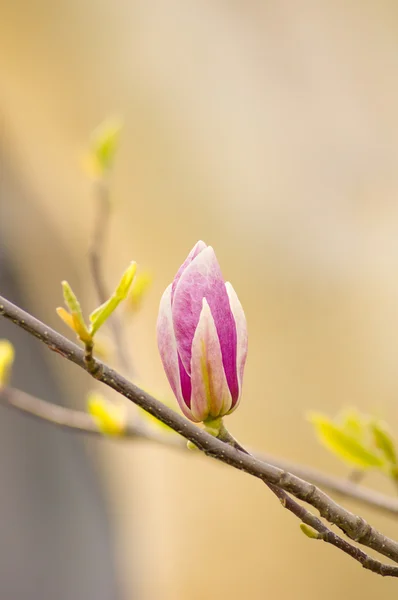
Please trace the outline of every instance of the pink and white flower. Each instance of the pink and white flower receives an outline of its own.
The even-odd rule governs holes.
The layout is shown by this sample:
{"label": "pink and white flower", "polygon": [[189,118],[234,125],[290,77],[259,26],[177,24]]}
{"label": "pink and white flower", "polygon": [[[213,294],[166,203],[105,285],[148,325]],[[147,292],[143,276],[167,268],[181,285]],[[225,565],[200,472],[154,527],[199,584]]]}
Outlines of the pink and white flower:
{"label": "pink and white flower", "polygon": [[240,400],[242,389],[242,381],[247,352],[247,329],[245,316],[238,298],[231,284],[225,283],[213,249],[200,240],[194,247],[178,271],[173,281],[164,292],[160,304],[157,326],[157,335],[159,351],[167,377],[183,413],[195,423],[224,416],[234,411]]}

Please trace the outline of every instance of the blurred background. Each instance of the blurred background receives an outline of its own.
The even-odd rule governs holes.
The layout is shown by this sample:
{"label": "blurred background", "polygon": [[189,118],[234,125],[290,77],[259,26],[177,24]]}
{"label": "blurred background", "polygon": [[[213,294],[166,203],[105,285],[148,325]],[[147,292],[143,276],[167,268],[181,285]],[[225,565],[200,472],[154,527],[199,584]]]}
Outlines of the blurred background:
{"label": "blurred background", "polygon": [[[230,431],[245,444],[346,477],[347,469],[318,445],[305,415],[311,408],[333,414],[346,405],[375,413],[397,430],[398,356],[398,12],[395,2],[323,1],[107,0],[0,0],[0,292],[66,334],[53,309],[62,303],[60,280],[68,279],[89,312],[96,302],[88,266],[88,247],[94,219],[92,184],[81,166],[90,133],[99,122],[115,112],[124,116],[125,126],[112,184],[113,211],[104,264],[109,285],[113,285],[132,258],[154,274],[154,283],[137,318],[126,327],[136,375],[149,389],[164,395],[170,392],[156,350],[155,327],[159,297],[198,238],[214,246],[226,278],[232,281],[245,309],[249,327],[249,351],[242,404],[228,420]],[[369,599],[394,593],[395,582],[377,577],[335,549],[303,538],[297,523],[258,481],[209,460],[145,444],[85,439],[0,408],[0,596],[6,600],[78,600],[97,599],[180,600],[262,598],[332,599],[341,594]],[[82,409],[93,382],[72,365],[51,354],[31,337],[0,319],[0,337],[9,337],[18,348],[13,384],[48,400]],[[398,523],[347,501],[343,503],[397,539]],[[389,493],[393,490],[380,476],[366,482]]]}

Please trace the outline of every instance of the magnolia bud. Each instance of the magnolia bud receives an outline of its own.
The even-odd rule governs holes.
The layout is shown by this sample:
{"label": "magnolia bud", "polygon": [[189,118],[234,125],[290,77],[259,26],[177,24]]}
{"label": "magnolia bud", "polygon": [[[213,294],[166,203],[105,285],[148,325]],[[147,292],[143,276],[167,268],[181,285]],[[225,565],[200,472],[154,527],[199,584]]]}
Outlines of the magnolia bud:
{"label": "magnolia bud", "polygon": [[183,413],[194,422],[210,420],[229,414],[237,407],[241,396],[243,372],[247,353],[247,328],[244,312],[232,285],[224,282],[213,248],[199,241],[192,250],[163,295],[160,304],[157,328],[158,347],[167,377]]}

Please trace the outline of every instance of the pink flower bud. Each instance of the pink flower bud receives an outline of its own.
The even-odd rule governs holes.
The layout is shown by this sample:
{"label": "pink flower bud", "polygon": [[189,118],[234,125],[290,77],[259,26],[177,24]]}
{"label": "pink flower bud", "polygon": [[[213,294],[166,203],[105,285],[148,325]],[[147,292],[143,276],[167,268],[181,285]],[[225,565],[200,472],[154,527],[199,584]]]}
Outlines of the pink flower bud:
{"label": "pink flower bud", "polygon": [[184,415],[196,423],[223,416],[233,411],[237,406],[241,396],[243,372],[247,353],[247,328],[244,312],[232,285],[224,282],[213,248],[199,241],[192,250],[161,298],[157,327],[158,347],[167,377]]}

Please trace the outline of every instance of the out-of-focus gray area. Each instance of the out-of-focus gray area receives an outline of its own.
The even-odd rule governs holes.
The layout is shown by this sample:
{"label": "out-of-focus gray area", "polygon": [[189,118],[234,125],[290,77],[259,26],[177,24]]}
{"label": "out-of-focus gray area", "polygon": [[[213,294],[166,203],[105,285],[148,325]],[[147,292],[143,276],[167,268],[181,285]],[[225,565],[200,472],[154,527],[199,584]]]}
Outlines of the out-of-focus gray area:
{"label": "out-of-focus gray area", "polygon": [[[99,479],[85,448],[82,438],[0,406],[0,597],[5,600],[86,600],[91,597],[100,600],[119,599],[119,594],[115,575],[108,518]],[[0,319],[0,338],[8,338],[15,346],[17,358],[11,384],[41,398],[61,404],[66,404],[66,391],[53,369],[45,348],[34,338],[28,335],[8,321]],[[29,192],[24,191],[18,181],[17,172],[7,167],[8,159],[0,152],[2,159],[0,169],[0,293],[27,310],[32,312],[31,304],[18,275],[18,256],[11,254],[4,242],[13,231],[16,224],[8,220],[11,205],[27,206],[26,215],[33,209],[36,213],[35,219],[40,223],[40,209],[34,208],[34,202]],[[33,269],[45,269],[46,258],[43,254],[41,262],[32,264]],[[29,227],[29,219],[17,225],[22,230]],[[53,252],[62,254],[62,248],[55,247]],[[49,234],[48,238],[55,244],[55,238]],[[40,234],[46,237],[45,227]]]}

